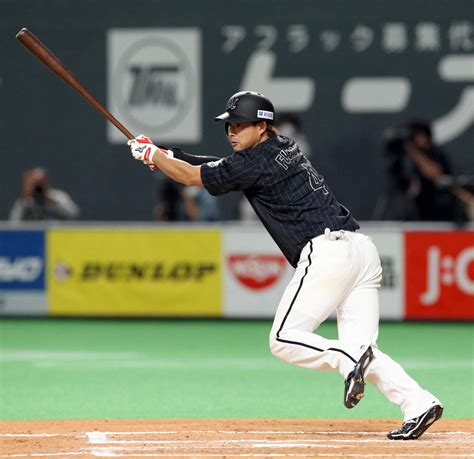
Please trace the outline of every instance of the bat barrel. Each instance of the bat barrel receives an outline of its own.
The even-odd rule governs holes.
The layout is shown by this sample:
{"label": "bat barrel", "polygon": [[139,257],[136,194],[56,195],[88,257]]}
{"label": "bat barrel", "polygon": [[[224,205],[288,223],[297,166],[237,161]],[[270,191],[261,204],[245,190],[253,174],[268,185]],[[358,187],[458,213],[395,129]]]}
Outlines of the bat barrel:
{"label": "bat barrel", "polygon": [[39,39],[26,28],[22,28],[15,37],[43,63],[58,76],[69,84],[74,80],[77,80],[72,74],[54,55]]}
{"label": "bat barrel", "polygon": [[22,28],[16,35],[16,39],[21,43],[45,65],[59,77],[76,91],[113,124],[129,139],[133,139],[134,135],[131,133],[94,97],[64,65],[37,37],[26,28]]}

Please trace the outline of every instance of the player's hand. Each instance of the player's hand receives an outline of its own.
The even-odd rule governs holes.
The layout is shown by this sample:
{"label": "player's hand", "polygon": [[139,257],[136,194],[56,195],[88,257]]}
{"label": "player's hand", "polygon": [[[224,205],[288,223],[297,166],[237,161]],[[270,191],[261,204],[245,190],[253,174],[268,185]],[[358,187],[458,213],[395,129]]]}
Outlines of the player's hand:
{"label": "player's hand", "polygon": [[148,166],[151,171],[155,171],[159,167],[153,163],[153,154],[157,151],[172,158],[174,155],[172,150],[168,150],[155,146],[151,140],[151,139],[143,135],[139,135],[134,139],[128,141],[127,144],[131,147],[132,156],[137,160],[141,161]]}
{"label": "player's hand", "polygon": [[153,155],[160,149],[154,145],[150,138],[143,135],[140,135],[135,138],[127,142],[131,150],[132,155],[135,159],[143,162],[146,164],[153,164]]}

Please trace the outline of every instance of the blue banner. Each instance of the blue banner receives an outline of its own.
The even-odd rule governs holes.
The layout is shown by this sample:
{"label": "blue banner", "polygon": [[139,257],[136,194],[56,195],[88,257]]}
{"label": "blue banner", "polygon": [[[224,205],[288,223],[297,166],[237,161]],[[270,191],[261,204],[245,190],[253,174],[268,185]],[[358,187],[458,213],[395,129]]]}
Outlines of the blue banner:
{"label": "blue banner", "polygon": [[6,291],[45,290],[45,240],[44,231],[0,231],[0,291]]}

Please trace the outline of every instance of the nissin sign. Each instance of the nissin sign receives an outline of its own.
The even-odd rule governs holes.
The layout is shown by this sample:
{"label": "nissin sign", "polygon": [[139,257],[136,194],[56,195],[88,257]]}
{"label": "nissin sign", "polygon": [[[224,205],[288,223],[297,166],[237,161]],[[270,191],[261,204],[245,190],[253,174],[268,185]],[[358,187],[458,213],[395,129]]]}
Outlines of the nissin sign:
{"label": "nissin sign", "polygon": [[44,290],[45,286],[45,258],[44,253],[45,237],[43,231],[0,231],[0,291],[11,290]]}

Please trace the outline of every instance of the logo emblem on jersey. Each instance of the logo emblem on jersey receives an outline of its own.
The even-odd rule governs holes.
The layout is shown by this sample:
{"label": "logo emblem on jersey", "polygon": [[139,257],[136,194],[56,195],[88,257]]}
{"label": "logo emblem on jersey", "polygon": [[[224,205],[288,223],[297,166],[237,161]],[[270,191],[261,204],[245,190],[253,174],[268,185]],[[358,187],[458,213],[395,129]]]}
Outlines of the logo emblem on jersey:
{"label": "logo emblem on jersey", "polygon": [[236,109],[237,107],[237,103],[240,99],[237,97],[232,97],[228,102],[226,106],[226,111],[231,111]]}
{"label": "logo emblem on jersey", "polygon": [[213,168],[218,166],[223,162],[225,158],[221,158],[221,159],[214,161],[213,161],[206,163],[206,166]]}
{"label": "logo emblem on jersey", "polygon": [[286,261],[284,257],[280,255],[237,254],[228,256],[228,263],[230,270],[239,283],[252,290],[263,290],[275,284],[281,277],[285,271]]}

